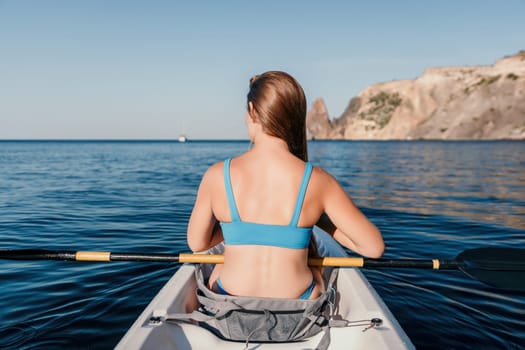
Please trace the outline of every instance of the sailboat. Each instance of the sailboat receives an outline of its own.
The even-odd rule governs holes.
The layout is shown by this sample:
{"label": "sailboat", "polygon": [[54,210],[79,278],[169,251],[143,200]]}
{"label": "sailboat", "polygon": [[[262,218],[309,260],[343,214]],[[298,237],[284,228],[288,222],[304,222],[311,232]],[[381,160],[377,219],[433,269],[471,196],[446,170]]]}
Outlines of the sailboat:
{"label": "sailboat", "polygon": [[185,133],[186,129],[185,124],[185,120],[182,120],[182,128],[180,129],[182,132],[183,133],[179,134],[178,141],[182,143],[187,142],[187,138]]}

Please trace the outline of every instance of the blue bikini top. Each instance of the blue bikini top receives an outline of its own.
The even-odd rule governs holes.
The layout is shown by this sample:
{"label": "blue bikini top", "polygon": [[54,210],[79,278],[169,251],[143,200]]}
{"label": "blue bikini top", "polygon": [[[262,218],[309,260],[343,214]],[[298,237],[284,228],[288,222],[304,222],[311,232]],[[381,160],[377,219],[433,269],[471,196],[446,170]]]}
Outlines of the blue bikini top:
{"label": "blue bikini top", "polygon": [[312,169],[312,164],[307,162],[295,207],[292,219],[289,225],[279,225],[263,224],[241,221],[234,199],[230,176],[230,158],[224,162],[224,181],[232,222],[220,222],[225,243],[229,245],[256,245],[271,246],[298,249],[304,249],[308,247],[312,231],[312,227],[297,227],[305,195]]}

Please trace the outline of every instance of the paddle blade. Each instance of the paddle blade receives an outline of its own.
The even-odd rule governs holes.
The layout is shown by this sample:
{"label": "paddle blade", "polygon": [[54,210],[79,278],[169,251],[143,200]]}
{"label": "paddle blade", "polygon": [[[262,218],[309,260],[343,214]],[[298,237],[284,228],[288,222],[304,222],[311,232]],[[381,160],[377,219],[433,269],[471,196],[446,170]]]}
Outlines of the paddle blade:
{"label": "paddle blade", "polygon": [[458,255],[456,259],[459,264],[459,268],[468,275],[480,281],[497,288],[514,291],[525,291],[525,250],[514,248],[494,248],[488,247],[486,248],[481,248],[466,250]]}

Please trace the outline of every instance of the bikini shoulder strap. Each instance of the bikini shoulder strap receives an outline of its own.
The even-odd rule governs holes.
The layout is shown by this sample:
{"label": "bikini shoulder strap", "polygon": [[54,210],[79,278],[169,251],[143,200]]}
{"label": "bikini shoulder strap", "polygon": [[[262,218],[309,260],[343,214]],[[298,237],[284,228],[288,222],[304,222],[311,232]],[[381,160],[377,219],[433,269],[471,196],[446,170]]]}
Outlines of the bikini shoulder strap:
{"label": "bikini shoulder strap", "polygon": [[305,168],[303,178],[301,184],[296,202],[293,216],[290,225],[293,226],[297,226],[301,212],[303,204],[304,199],[313,167],[311,163],[307,162],[305,165]]}
{"label": "bikini shoulder strap", "polygon": [[234,197],[232,187],[230,175],[230,166],[231,158],[229,158],[224,161],[224,181],[228,203],[229,208],[232,222],[240,221],[240,216],[239,216]]}

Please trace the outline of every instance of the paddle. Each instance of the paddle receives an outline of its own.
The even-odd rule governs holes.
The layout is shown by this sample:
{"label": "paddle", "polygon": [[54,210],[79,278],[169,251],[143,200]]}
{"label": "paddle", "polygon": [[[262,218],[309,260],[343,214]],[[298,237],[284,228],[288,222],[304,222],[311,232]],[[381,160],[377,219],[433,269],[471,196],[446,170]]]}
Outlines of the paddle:
{"label": "paddle", "polygon": [[[497,288],[516,291],[525,291],[525,249],[509,248],[500,248],[486,247],[466,250],[459,254],[455,260],[443,260],[435,259],[431,260],[415,259],[376,259],[349,257],[335,257],[313,258],[309,259],[309,266],[329,266],[375,268],[415,268],[445,270],[460,270],[472,278]],[[0,259],[19,260],[61,260],[84,261],[130,261],[221,264],[223,260],[223,255],[199,254],[181,254],[177,255],[169,254],[125,253],[82,251],[57,251],[38,249],[23,249],[19,250],[0,250]]]}

